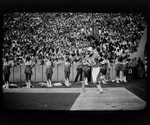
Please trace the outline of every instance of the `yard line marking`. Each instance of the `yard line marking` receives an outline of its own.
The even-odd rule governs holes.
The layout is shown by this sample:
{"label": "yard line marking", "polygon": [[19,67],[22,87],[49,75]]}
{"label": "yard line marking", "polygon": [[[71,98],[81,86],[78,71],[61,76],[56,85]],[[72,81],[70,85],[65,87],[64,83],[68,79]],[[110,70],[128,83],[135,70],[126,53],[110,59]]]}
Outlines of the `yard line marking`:
{"label": "yard line marking", "polygon": [[145,108],[146,106],[146,102],[143,100],[123,87],[119,87],[121,88],[104,88],[104,93],[100,94],[97,94],[97,90],[98,91],[95,87],[95,89],[88,89],[85,93],[81,93],[77,99],[76,99],[74,103],[70,109],[71,110],[103,110],[101,111],[106,110],[140,110]]}

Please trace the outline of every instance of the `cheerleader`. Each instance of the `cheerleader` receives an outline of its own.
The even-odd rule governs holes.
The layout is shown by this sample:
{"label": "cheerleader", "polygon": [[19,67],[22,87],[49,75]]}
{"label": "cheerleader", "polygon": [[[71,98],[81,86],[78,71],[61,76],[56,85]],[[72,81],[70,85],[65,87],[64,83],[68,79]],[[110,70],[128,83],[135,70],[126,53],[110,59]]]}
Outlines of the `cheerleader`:
{"label": "cheerleader", "polygon": [[51,59],[47,59],[46,66],[47,66],[45,74],[46,74],[47,82],[47,87],[52,87],[52,79],[53,69],[55,66],[53,62],[52,63]]}
{"label": "cheerleader", "polygon": [[64,75],[65,73],[65,84],[66,86],[70,86],[72,84],[70,83],[69,82],[70,73],[71,63],[69,57],[65,60],[64,65],[65,63]]}
{"label": "cheerleader", "polygon": [[98,94],[99,93],[102,93],[103,91],[102,87],[101,86],[101,81],[98,81],[98,79],[100,72],[100,68],[101,64],[98,59],[100,56],[98,52],[97,53],[97,48],[95,48],[92,52],[93,54],[90,60],[90,61],[92,68],[92,79],[94,84],[96,84],[96,85],[99,90]]}
{"label": "cheerleader", "polygon": [[10,68],[15,65],[14,64],[13,61],[11,64],[8,60],[8,57],[6,57],[6,58],[3,65],[4,65],[4,70],[3,70],[5,81],[5,85],[4,85],[6,89],[9,89],[9,82],[10,72]]}
{"label": "cheerleader", "polygon": [[30,56],[27,56],[26,58],[26,62],[25,63],[26,67],[24,72],[26,77],[26,82],[27,88],[30,88],[32,86],[31,83],[31,77],[33,73],[32,74],[32,69],[34,66],[33,62],[31,60]]}

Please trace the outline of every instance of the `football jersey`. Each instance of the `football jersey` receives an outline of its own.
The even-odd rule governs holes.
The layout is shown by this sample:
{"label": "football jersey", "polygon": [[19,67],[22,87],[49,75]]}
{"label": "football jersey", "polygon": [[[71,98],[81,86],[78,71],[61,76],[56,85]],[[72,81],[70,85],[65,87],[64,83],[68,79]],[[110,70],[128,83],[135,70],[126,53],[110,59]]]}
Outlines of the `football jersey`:
{"label": "football jersey", "polygon": [[99,67],[100,65],[100,61],[99,63],[98,58],[101,56],[99,54],[95,49],[94,52],[91,58],[91,63],[93,67]]}

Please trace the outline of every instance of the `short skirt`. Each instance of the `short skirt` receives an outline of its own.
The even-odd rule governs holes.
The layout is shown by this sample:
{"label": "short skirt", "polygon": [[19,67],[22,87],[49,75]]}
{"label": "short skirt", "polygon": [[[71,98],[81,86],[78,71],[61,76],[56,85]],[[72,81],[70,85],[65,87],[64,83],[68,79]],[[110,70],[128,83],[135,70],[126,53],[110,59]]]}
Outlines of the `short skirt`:
{"label": "short skirt", "polygon": [[5,66],[3,72],[5,74],[10,74],[10,66],[8,65],[9,66]]}
{"label": "short skirt", "polygon": [[33,74],[31,66],[26,66],[24,74],[25,73],[26,74],[27,73],[32,75]]}
{"label": "short skirt", "polygon": [[45,73],[48,74],[53,74],[53,69],[51,68],[47,68]]}

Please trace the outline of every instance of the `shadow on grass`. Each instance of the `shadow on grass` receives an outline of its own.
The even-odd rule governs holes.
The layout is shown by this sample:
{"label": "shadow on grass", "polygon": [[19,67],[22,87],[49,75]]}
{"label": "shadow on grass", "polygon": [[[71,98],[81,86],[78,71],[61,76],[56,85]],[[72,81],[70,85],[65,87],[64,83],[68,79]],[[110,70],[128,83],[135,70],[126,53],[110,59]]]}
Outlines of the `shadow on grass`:
{"label": "shadow on grass", "polygon": [[7,110],[40,110],[69,110],[77,98],[80,94],[81,93],[18,93],[4,93],[3,96],[3,108]]}

